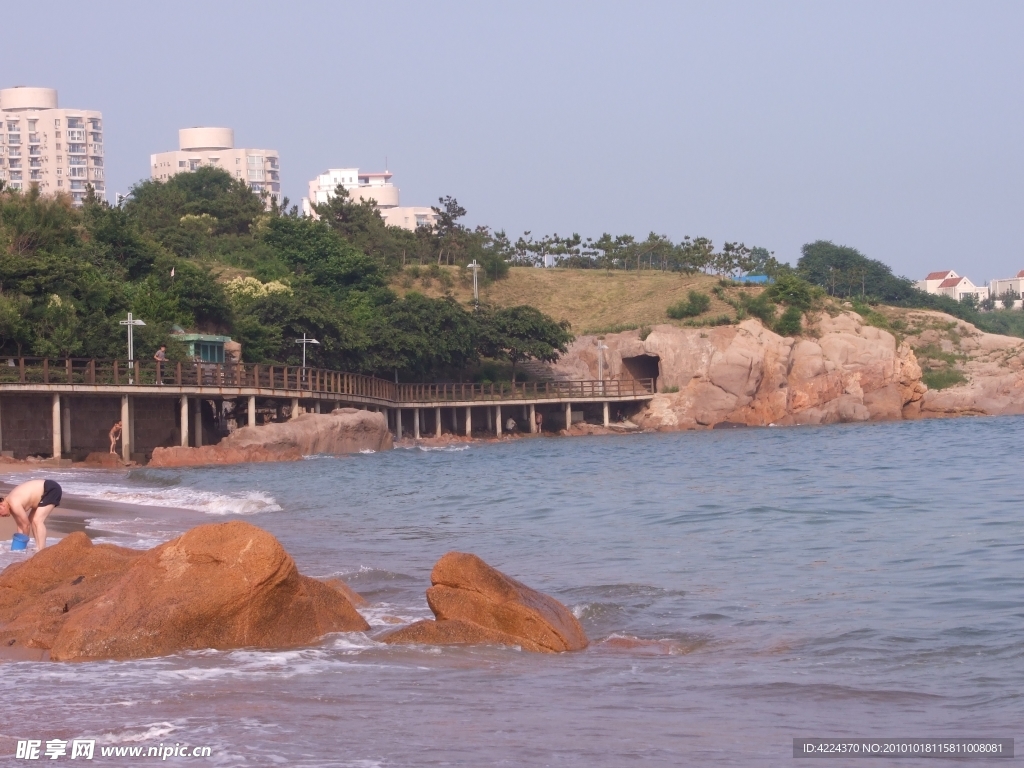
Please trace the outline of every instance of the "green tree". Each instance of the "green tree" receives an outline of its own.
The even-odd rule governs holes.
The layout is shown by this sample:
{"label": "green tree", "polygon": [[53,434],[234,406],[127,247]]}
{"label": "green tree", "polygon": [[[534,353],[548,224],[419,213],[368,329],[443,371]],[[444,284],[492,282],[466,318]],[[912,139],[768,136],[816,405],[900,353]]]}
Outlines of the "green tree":
{"label": "green tree", "polygon": [[889,266],[879,261],[866,257],[854,248],[836,245],[830,241],[819,240],[803,246],[796,270],[800,277],[824,289],[829,295],[847,297],[858,295],[870,296],[881,300],[900,302],[913,298],[917,292],[912,282],[908,278],[895,276]]}
{"label": "green tree", "polygon": [[488,357],[508,360],[512,365],[512,378],[514,383],[517,364],[528,359],[534,359],[551,362],[557,359],[574,339],[567,321],[558,322],[533,307],[523,306],[483,310],[479,315],[481,352]]}

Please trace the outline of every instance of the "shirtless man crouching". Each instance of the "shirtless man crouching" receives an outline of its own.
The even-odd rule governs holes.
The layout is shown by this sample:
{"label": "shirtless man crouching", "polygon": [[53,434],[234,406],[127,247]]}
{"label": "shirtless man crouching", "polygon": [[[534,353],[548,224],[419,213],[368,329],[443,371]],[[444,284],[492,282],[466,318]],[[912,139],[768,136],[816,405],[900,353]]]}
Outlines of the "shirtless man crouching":
{"label": "shirtless man crouching", "polygon": [[37,552],[45,548],[47,533],[45,522],[49,514],[60,504],[62,497],[62,488],[57,482],[47,479],[34,479],[18,485],[4,499],[0,499],[0,517],[13,516],[20,533],[27,535],[31,534],[35,537]]}

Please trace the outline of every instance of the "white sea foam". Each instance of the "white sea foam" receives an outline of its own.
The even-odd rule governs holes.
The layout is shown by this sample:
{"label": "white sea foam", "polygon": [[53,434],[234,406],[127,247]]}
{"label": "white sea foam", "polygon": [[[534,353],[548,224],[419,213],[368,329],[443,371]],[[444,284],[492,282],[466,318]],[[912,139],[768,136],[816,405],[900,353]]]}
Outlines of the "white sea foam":
{"label": "white sea foam", "polygon": [[114,744],[151,741],[162,739],[175,731],[179,730],[179,727],[169,722],[148,724],[145,731],[128,730],[115,733],[107,733],[97,737],[96,741],[101,744]]}
{"label": "white sea foam", "polygon": [[251,515],[265,512],[280,511],[281,507],[271,495],[261,491],[246,491],[234,494],[225,494],[180,487],[146,489],[129,486],[70,482],[63,485],[64,491],[71,495],[126,504],[190,509],[212,515]]}

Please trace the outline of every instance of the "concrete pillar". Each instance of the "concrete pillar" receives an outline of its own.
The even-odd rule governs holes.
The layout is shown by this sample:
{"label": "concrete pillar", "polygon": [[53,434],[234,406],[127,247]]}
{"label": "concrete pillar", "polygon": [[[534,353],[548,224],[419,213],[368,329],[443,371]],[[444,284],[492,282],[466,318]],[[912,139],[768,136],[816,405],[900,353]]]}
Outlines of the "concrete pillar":
{"label": "concrete pillar", "polygon": [[531,434],[535,434],[537,431],[536,419],[535,414],[535,405],[530,403],[529,408],[528,416],[529,422],[529,429]]}
{"label": "concrete pillar", "polygon": [[61,413],[60,394],[52,394],[52,449],[54,458],[60,459],[62,454],[62,436]]}
{"label": "concrete pillar", "polygon": [[195,406],[194,419],[194,430],[195,434],[193,440],[195,447],[202,447],[203,443],[202,398],[196,398],[194,401]]}
{"label": "concrete pillar", "polygon": [[395,408],[396,428],[396,438],[401,441],[402,438],[402,408]]}
{"label": "concrete pillar", "polygon": [[180,412],[180,443],[182,447],[188,447],[189,443],[189,405],[187,396],[183,395],[180,398],[179,410]]}
{"label": "concrete pillar", "polygon": [[414,438],[418,440],[420,437],[420,408],[413,408],[414,424]]}
{"label": "concrete pillar", "polygon": [[609,404],[606,400],[603,404],[603,423],[606,428],[610,426]]}
{"label": "concrete pillar", "polygon": [[122,454],[122,458],[126,463],[130,460],[131,450],[129,425],[130,423],[130,415],[129,398],[126,394],[121,396],[121,422],[122,428],[121,432]]}
{"label": "concrete pillar", "polygon": [[487,430],[488,432],[492,431],[494,427],[492,419],[492,413],[490,408],[485,408],[486,415],[487,421]]}
{"label": "concrete pillar", "polygon": [[496,404],[495,409],[496,431],[496,436],[500,437],[502,433],[502,419],[501,406]]}
{"label": "concrete pillar", "polygon": [[299,413],[299,398],[291,398],[291,406],[290,419],[294,419],[298,417]]}
{"label": "concrete pillar", "polygon": [[129,418],[126,428],[129,434],[129,443],[131,452],[135,454],[137,444],[136,440],[134,415],[135,409],[135,397],[129,395],[128,404],[128,414]]}
{"label": "concrete pillar", "polygon": [[438,439],[442,436],[441,413],[441,408],[436,406],[435,411],[435,435]]}
{"label": "concrete pillar", "polygon": [[320,414],[321,412],[321,404],[320,400],[317,400],[314,407],[315,413]]}
{"label": "concrete pillar", "polygon": [[571,426],[571,403],[567,402],[565,406],[566,429],[569,429]]}
{"label": "concrete pillar", "polygon": [[256,397],[252,395],[248,397],[247,420],[248,426],[256,426]]}
{"label": "concrete pillar", "polygon": [[472,420],[471,407],[467,406],[465,410],[465,432],[466,436],[471,436],[472,432]]}
{"label": "concrete pillar", "polygon": [[62,418],[62,452],[71,452],[71,423],[70,400],[66,395],[63,399],[61,416]]}

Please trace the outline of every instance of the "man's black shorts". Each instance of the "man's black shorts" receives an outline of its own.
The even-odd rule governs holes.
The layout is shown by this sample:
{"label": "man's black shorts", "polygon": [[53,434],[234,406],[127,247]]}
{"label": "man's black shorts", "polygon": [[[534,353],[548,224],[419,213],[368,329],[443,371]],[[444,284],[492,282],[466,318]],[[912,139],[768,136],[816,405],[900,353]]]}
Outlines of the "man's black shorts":
{"label": "man's black shorts", "polygon": [[43,507],[51,505],[55,506],[59,506],[62,498],[62,488],[58,483],[49,479],[44,480],[43,493],[39,503],[39,507]]}

